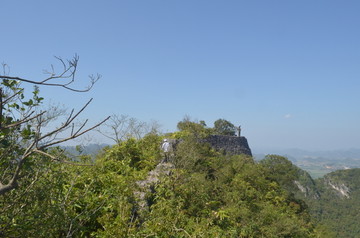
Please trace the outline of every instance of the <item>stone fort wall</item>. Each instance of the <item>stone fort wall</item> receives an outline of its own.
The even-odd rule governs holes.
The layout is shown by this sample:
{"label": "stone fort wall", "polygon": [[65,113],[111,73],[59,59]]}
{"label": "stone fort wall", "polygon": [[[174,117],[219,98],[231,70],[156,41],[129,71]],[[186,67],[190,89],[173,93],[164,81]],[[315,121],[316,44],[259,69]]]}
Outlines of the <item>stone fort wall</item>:
{"label": "stone fort wall", "polygon": [[251,150],[249,146],[246,138],[242,136],[238,137],[239,136],[232,136],[216,135],[212,135],[205,139],[204,140],[205,143],[209,143],[213,148],[220,151],[224,151],[227,154],[234,155],[245,154],[251,156],[252,156]]}
{"label": "stone fort wall", "polygon": [[[232,155],[236,155],[245,154],[251,156],[252,156],[252,153],[246,138],[242,136],[238,137],[238,136],[213,135],[211,135],[206,138],[207,139],[202,139],[201,142],[205,143],[209,143],[211,147],[218,151],[222,151],[227,154]],[[171,139],[169,141],[172,146],[173,150],[177,151],[176,150],[178,143],[181,143],[181,140]]]}

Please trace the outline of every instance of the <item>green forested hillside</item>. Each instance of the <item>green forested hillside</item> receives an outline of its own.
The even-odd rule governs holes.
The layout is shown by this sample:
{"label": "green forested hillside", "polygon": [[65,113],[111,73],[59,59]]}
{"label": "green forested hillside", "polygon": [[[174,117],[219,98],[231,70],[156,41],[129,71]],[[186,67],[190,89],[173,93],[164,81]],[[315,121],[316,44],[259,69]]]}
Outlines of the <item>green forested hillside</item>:
{"label": "green forested hillside", "polygon": [[316,180],[317,187],[321,195],[321,199],[318,200],[319,203],[317,209],[319,210],[314,213],[322,224],[326,224],[330,228],[335,231],[338,237],[356,238],[360,236],[360,229],[359,225],[360,219],[360,169],[351,169],[347,170],[339,170],[326,175],[322,178]]}
{"label": "green forested hillside", "polygon": [[279,156],[271,155],[259,163],[266,166],[267,170],[272,172],[272,179],[276,180],[278,183],[297,199],[299,199],[305,202],[313,218],[320,226],[325,227],[333,233],[337,237],[347,238],[360,236],[360,229],[358,225],[360,221],[360,217],[359,213],[360,207],[360,169],[339,170],[326,175],[322,178],[314,180],[304,171],[298,168],[285,158]]}
{"label": "green forested hillside", "polygon": [[[158,182],[153,184],[143,199],[137,195],[141,188],[138,182],[146,179],[149,174],[162,159],[159,146],[163,137],[152,133],[139,140],[129,139],[111,147],[106,148],[98,154],[95,162],[83,155],[81,165],[76,166],[59,162],[55,163],[40,156],[32,158],[28,163],[37,162],[35,166],[25,167],[22,181],[19,187],[0,197],[0,234],[4,237],[302,237],[329,237],[325,229],[312,221],[306,205],[282,187],[282,182],[277,180],[274,172],[262,164],[255,163],[251,157],[243,156],[228,156],[218,153],[208,146],[197,142],[199,137],[206,136],[206,129],[190,124],[189,128],[168,136],[175,138],[181,137],[182,141],[170,159],[175,166],[168,174],[160,177]],[[139,206],[144,198],[147,207]],[[56,153],[56,147],[47,152]]]}

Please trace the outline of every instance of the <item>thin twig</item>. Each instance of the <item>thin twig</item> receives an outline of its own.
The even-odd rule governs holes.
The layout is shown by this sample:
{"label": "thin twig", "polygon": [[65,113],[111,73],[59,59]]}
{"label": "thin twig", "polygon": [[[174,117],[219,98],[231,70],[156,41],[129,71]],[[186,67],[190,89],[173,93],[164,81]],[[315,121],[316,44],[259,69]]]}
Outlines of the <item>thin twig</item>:
{"label": "thin twig", "polygon": [[34,149],[34,152],[48,157],[52,159],[53,161],[57,161],[62,163],[78,166],[95,166],[92,164],[84,164],[71,162],[69,161],[61,160],[55,156],[52,155],[43,151],[36,149]]}

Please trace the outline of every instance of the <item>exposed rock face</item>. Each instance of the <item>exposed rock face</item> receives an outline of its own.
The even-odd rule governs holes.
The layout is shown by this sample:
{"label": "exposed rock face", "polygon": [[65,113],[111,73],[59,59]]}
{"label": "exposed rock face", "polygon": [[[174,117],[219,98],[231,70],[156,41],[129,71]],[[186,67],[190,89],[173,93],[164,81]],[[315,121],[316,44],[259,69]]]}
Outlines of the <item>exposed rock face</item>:
{"label": "exposed rock face", "polygon": [[152,189],[157,182],[159,181],[160,177],[165,175],[169,175],[174,167],[174,165],[170,163],[159,163],[155,168],[155,169],[149,172],[148,177],[144,180],[138,181],[136,182],[139,188],[139,190],[135,192],[135,196],[137,197],[138,201],[139,208],[139,212],[143,212],[142,211],[147,209],[149,207],[145,198],[147,193],[152,192]]}
{"label": "exposed rock face", "polygon": [[301,192],[305,197],[309,197],[315,199],[320,199],[320,195],[319,194],[314,186],[310,187],[305,184],[303,184],[299,181],[295,180],[294,183]]}
{"label": "exposed rock face", "polygon": [[330,186],[333,190],[335,190],[340,197],[350,198],[350,189],[343,183],[337,183],[333,182],[330,180],[325,180],[325,183]]}
{"label": "exposed rock face", "polygon": [[214,149],[218,150],[222,150],[227,154],[234,155],[245,154],[251,156],[252,156],[251,150],[249,146],[246,138],[242,136],[239,137],[235,136],[213,135],[212,135],[205,139],[204,138],[204,142],[209,143]]}
{"label": "exposed rock face", "polygon": [[299,181],[294,181],[294,182],[302,193],[306,194],[304,195],[307,196],[308,194],[308,188],[301,185]]}

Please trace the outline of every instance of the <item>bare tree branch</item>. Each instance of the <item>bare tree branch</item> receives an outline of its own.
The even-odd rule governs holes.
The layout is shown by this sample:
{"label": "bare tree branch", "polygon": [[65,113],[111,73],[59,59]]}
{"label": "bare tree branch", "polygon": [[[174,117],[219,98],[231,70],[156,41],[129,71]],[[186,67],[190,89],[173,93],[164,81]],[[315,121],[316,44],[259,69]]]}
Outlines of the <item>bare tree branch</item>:
{"label": "bare tree branch", "polygon": [[32,112],[24,118],[15,123],[11,124],[5,126],[4,128],[10,128],[15,127],[28,122],[35,119],[36,118],[41,117],[44,113],[45,115],[46,111],[40,112],[42,113],[37,114],[34,116],[30,117],[34,112],[34,111]]}
{"label": "bare tree branch", "polygon": [[160,126],[154,122],[150,124],[137,120],[136,118],[130,117],[127,115],[112,115],[109,121],[104,124],[105,129],[102,128],[97,130],[96,131],[107,138],[112,140],[116,143],[120,142],[127,138],[133,137],[137,139],[141,138],[148,133],[157,131]]}
{"label": "bare tree branch", "polygon": [[[100,75],[90,75],[90,84],[84,89],[78,89],[74,87],[75,77],[78,64],[79,58],[76,54],[71,60],[64,60],[59,57],[55,57],[58,61],[61,68],[60,72],[56,72],[55,67],[51,65],[51,71],[45,71],[47,77],[38,81],[31,80],[20,77],[8,76],[9,71],[7,65],[3,64],[3,75],[0,75],[1,84],[0,89],[0,132],[2,137],[0,139],[0,160],[6,159],[0,178],[0,196],[17,187],[25,162],[31,159],[36,154],[48,157],[54,161],[76,165],[82,165],[77,163],[68,161],[63,161],[46,151],[47,148],[75,139],[97,128],[108,120],[110,116],[94,125],[86,128],[88,120],[76,127],[74,122],[87,107],[91,103],[92,98],[76,113],[73,109],[68,115],[63,123],[55,129],[49,131],[42,134],[43,128],[49,128],[48,123],[54,119],[54,116],[46,115],[47,111],[43,111],[37,112],[36,107],[38,107],[42,99],[37,96],[38,90],[35,88],[33,92],[33,99],[25,101],[24,90],[18,81],[35,85],[40,85],[64,88],[71,91],[78,92],[88,92],[101,77]],[[70,135],[66,134],[70,131]],[[60,115],[56,114],[55,117]]]}
{"label": "bare tree branch", "polygon": [[57,129],[54,130],[40,137],[38,140],[39,141],[43,140],[44,138],[52,136],[52,135],[57,133],[68,127],[72,122],[73,121],[80,115],[91,102],[94,99],[90,99],[73,117],[73,109],[65,123]]}
{"label": "bare tree branch", "polygon": [[17,182],[19,178],[20,173],[24,162],[33,152],[32,150],[35,144],[35,142],[34,142],[29,146],[28,146],[23,154],[19,160],[16,166],[15,172],[10,180],[6,185],[2,184],[0,187],[0,195],[2,195],[11,190],[17,187]]}
{"label": "bare tree branch", "polygon": [[38,149],[42,149],[59,144],[67,141],[72,140],[79,137],[84,134],[100,126],[101,125],[111,117],[109,117],[105,118],[105,119],[94,126],[83,131],[79,133],[75,134],[72,135],[66,138],[50,143],[44,145],[39,147]]}
{"label": "bare tree branch", "polygon": [[[90,90],[93,86],[101,77],[99,74],[95,75],[90,75],[89,77],[90,81],[90,85],[84,89],[77,89],[69,86],[75,82],[75,76],[79,59],[79,55],[75,55],[72,60],[67,60],[67,64],[63,59],[59,57],[54,56],[60,63],[63,69],[60,73],[56,73],[52,64],[51,67],[53,72],[45,71],[45,73],[50,75],[50,76],[40,81],[29,80],[29,79],[4,75],[0,75],[0,79],[17,80],[23,82],[32,84],[37,85],[60,87],[76,92],[86,92]],[[67,82],[61,83],[51,83],[50,80],[63,79],[68,80]]]}
{"label": "bare tree branch", "polygon": [[34,152],[45,156],[48,157],[54,161],[55,161],[67,164],[79,166],[95,166],[92,164],[86,164],[70,162],[70,161],[61,160],[57,157],[46,152],[38,149],[34,149]]}

